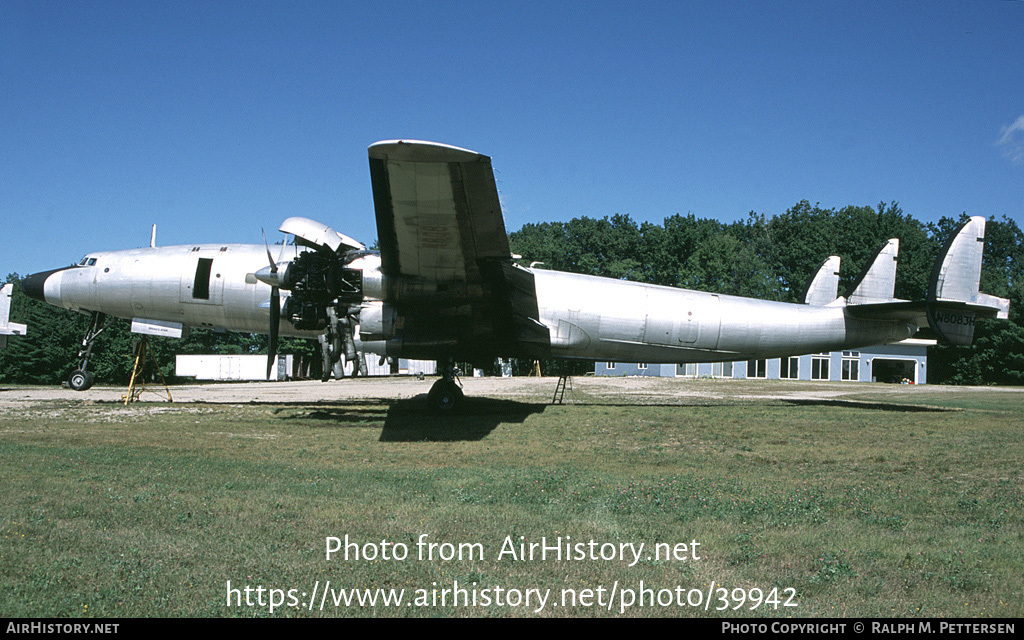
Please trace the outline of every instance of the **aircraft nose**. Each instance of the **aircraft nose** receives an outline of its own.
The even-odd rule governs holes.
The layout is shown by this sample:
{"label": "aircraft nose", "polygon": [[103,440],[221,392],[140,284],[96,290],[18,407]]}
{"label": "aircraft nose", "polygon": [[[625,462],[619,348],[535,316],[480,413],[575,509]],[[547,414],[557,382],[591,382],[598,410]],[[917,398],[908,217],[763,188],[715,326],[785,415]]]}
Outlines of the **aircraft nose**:
{"label": "aircraft nose", "polygon": [[30,298],[43,302],[48,302],[45,298],[45,284],[47,279],[52,275],[64,270],[68,267],[57,269],[32,274],[26,277],[21,283],[22,291]]}

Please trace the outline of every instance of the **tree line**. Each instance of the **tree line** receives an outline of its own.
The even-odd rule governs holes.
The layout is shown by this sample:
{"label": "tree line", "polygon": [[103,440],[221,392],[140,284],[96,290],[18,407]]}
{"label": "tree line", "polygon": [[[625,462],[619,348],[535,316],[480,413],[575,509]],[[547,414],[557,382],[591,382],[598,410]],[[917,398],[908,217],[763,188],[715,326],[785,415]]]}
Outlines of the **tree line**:
{"label": "tree line", "polygon": [[[540,261],[547,268],[725,294],[788,302],[801,302],[806,285],[824,259],[835,254],[842,258],[840,294],[845,296],[888,238],[900,238],[895,298],[920,301],[925,298],[934,261],[948,239],[968,217],[964,215],[925,224],[904,213],[896,202],[828,210],[803,200],[780,215],[770,216],[751,212],[746,219],[730,223],[678,214],[665,218],[663,224],[636,223],[627,214],[601,218],[579,217],[566,222],[531,223],[510,234],[510,243],[524,266]],[[1024,384],[1024,234],[1015,221],[1005,217],[988,219],[980,290],[1011,300],[1010,321],[979,321],[972,347],[941,345],[929,349],[929,382],[951,384]]]}
{"label": "tree line", "polygon": [[[637,223],[622,213],[602,218],[579,217],[566,222],[531,223],[508,235],[512,249],[525,266],[538,262],[545,268],[777,301],[800,302],[806,284],[826,256],[837,255],[842,259],[840,294],[845,295],[888,238],[901,239],[895,297],[917,301],[925,297],[933,263],[945,242],[967,216],[925,224],[904,213],[896,203],[826,209],[803,200],[779,216],[750,213],[746,219],[730,223],[678,214],[665,218],[663,224]],[[1004,216],[988,220],[981,286],[984,292],[1011,300],[1010,321],[980,321],[971,347],[935,346],[929,352],[929,383],[1024,385],[1024,234],[1014,221]],[[8,339],[8,348],[0,352],[0,383],[60,384],[77,366],[76,357],[90,318],[26,298],[16,284],[10,319],[29,325],[29,336]],[[184,340],[152,339],[149,347],[165,379],[172,380],[176,354],[265,354],[268,339],[261,335],[220,333],[194,328]],[[99,339],[89,364],[99,382],[126,384],[131,374],[134,336],[125,321],[114,321]],[[310,376],[318,378],[319,346],[315,340],[282,339],[279,353],[296,355],[313,366]],[[541,362],[544,374],[592,372],[593,362]],[[514,362],[516,374],[527,374],[533,363]],[[7,279],[18,283],[17,273]]]}

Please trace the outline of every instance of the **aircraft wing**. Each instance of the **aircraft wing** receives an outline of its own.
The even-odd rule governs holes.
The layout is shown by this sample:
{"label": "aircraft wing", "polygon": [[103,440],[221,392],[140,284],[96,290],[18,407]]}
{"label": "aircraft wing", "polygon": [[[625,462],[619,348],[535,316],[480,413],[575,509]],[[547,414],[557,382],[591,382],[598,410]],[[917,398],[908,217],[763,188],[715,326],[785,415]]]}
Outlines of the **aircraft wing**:
{"label": "aircraft wing", "polygon": [[410,357],[441,358],[456,355],[467,358],[537,354],[549,340],[547,328],[540,324],[532,273],[513,264],[489,156],[443,144],[415,141],[383,141],[370,146],[368,151],[386,300],[395,309],[402,352]]}

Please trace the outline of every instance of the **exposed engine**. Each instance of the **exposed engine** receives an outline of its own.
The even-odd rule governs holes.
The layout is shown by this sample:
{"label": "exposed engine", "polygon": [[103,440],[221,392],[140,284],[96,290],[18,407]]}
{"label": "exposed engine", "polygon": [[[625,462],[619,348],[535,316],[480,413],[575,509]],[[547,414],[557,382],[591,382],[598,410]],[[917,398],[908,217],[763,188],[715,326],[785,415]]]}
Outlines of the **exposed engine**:
{"label": "exposed engine", "polygon": [[[376,266],[361,259],[375,254],[366,250],[364,245],[320,223],[304,218],[290,218],[281,225],[281,231],[294,234],[296,243],[310,248],[283,266],[275,264],[268,249],[269,266],[255,275],[272,287],[269,366],[275,355],[280,319],[285,318],[298,330],[326,331],[320,338],[324,360],[324,379],[328,378],[332,369],[342,356],[354,365],[353,376],[360,373],[360,358],[356,348],[356,333],[360,325],[364,296],[364,268]],[[279,289],[288,290],[290,294],[281,308]],[[375,319],[381,314],[370,313]]]}
{"label": "exposed engine", "polygon": [[363,298],[362,283],[362,270],[342,266],[346,256],[339,257],[324,251],[307,251],[298,256],[288,265],[279,287],[292,292],[283,307],[282,314],[299,330],[321,330],[327,327],[330,321],[328,309],[333,307],[338,316],[348,316],[354,311],[349,307],[355,307],[356,314]]}

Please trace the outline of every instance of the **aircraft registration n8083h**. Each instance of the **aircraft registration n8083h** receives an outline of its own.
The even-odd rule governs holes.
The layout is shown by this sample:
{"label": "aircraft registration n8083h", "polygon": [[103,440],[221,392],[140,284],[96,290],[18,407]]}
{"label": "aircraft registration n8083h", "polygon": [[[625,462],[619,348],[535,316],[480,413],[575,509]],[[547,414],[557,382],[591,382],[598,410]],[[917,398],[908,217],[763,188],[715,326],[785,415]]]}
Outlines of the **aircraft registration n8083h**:
{"label": "aircraft registration n8083h", "polygon": [[898,239],[888,241],[847,298],[838,297],[839,257],[829,257],[811,280],[802,304],[775,302],[518,266],[510,250],[489,156],[438,143],[395,140],[369,146],[370,173],[380,248],[376,252],[323,224],[300,217],[286,219],[279,230],[296,238],[292,245],[203,244],[90,253],[76,266],[29,275],[22,285],[30,297],[93,316],[79,366],[69,381],[73,388],[87,388],[93,380],[87,369],[89,350],[106,317],[130,318],[140,332],[180,336],[185,326],[269,334],[268,373],[276,355],[278,335],[319,337],[329,363],[364,352],[390,357],[438,360],[441,375],[429,397],[439,409],[451,409],[463,396],[454,374],[454,361],[491,362],[497,357],[556,358],[664,363],[746,360],[853,349],[902,340],[927,327],[954,344],[971,344],[975,318],[1008,318],[1009,301],[979,292],[985,219],[973,217],[952,237],[936,261],[926,301],[893,299]]}

